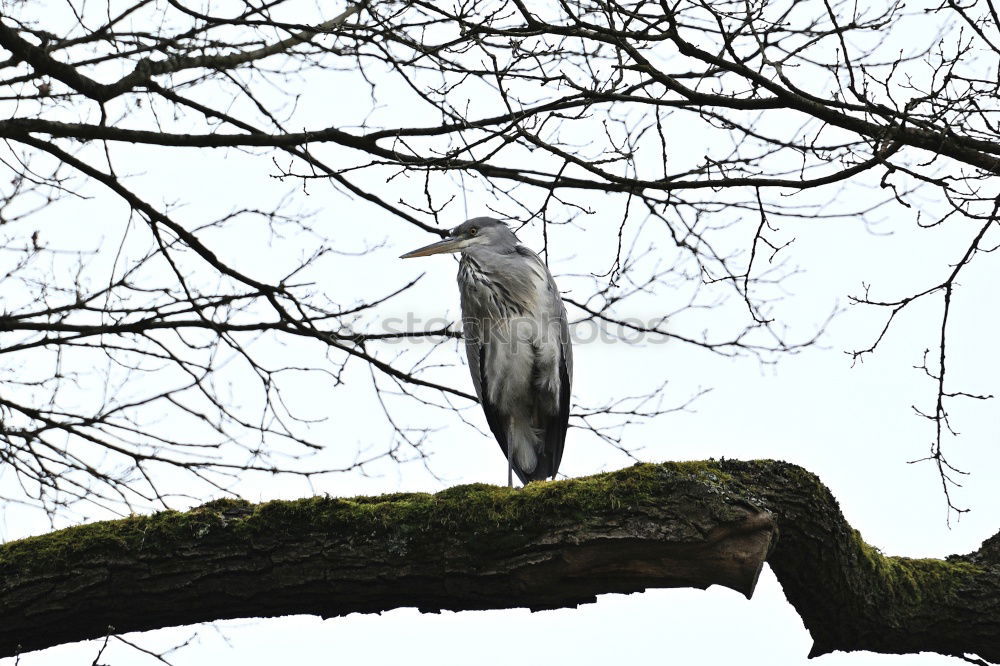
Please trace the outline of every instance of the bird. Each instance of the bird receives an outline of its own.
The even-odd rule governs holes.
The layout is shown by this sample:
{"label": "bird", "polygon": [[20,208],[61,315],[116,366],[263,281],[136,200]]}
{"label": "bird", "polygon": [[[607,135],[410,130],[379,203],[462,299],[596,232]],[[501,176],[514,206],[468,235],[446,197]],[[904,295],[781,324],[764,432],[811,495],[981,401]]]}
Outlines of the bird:
{"label": "bird", "polygon": [[523,485],[556,476],[562,458],[568,424],[573,369],[572,350],[565,307],[553,277],[539,256],[521,244],[506,223],[490,217],[475,217],[452,229],[442,240],[401,255],[405,259],[445,253],[461,253],[458,278],[466,353],[473,385],[490,428],[507,460],[507,487],[512,487],[515,474]]}

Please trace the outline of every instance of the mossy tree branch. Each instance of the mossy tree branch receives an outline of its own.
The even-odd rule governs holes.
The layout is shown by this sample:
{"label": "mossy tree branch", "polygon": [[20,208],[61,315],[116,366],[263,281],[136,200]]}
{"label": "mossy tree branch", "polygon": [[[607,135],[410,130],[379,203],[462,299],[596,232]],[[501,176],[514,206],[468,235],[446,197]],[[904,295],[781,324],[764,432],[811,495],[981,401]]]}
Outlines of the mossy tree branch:
{"label": "mossy tree branch", "polygon": [[645,464],[608,474],[511,490],[478,484],[453,488],[437,494],[402,494],[350,499],[316,498],[255,504],[221,499],[185,513],[171,512],[85,525],[0,546],[0,656],[108,634],[227,618],[309,613],[330,616],[415,605],[424,611],[521,607],[554,608],[593,601],[596,594],[663,587],[724,585],[751,595],[766,556],[814,640],[813,656],[838,649],[898,653],[926,651],[1000,659],[1000,534],[975,553],[936,561],[888,557],[866,544],[844,519],[833,496],[811,473],[781,461]]}

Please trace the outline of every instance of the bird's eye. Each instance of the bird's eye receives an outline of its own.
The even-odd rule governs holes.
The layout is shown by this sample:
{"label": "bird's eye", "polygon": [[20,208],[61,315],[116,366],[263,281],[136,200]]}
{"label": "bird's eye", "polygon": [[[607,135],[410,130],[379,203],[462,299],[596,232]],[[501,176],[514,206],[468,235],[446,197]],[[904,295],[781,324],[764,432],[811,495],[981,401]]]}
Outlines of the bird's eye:
{"label": "bird's eye", "polygon": [[473,227],[469,229],[469,233],[471,236],[475,236],[478,232],[478,228],[474,227]]}

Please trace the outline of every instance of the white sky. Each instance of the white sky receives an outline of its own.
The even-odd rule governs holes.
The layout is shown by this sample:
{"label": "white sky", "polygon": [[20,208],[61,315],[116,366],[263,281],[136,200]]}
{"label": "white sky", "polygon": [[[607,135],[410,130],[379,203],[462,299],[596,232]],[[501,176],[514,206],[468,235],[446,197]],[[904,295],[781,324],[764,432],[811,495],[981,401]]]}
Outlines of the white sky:
{"label": "white sky", "polygon": [[[949,526],[934,467],[905,463],[925,455],[932,435],[930,425],[913,415],[910,404],[929,404],[934,388],[913,367],[933,338],[939,301],[929,302],[910,311],[876,355],[854,368],[844,350],[867,346],[882,321],[859,309],[849,309],[833,321],[820,347],[783,360],[777,368],[763,368],[751,359],[731,360],[678,344],[638,345],[596,342],[576,347],[575,400],[589,405],[671,380],[670,399],[680,402],[700,387],[713,388],[689,413],[670,415],[628,430],[627,444],[644,447],[639,457],[652,461],[716,457],[785,459],[812,470],[833,490],[851,524],[885,553],[932,557],[971,551],[997,530],[1000,489],[993,472],[1000,466],[1000,421],[994,402],[952,405],[960,438],[947,444],[952,462],[972,473],[955,495],[956,502],[973,510]],[[172,656],[173,663],[195,665],[225,661],[250,665],[293,660],[300,663],[427,664],[604,664],[613,659],[626,662],[804,664],[811,640],[768,569],[751,601],[730,590],[660,590],[628,596],[610,595],[579,609],[532,613],[522,610],[421,615],[412,609],[320,621],[311,617],[234,621],[199,627],[193,643]],[[900,296],[938,281],[971,231],[958,225],[914,234],[912,220],[900,210],[886,216],[886,236],[872,236],[860,224],[807,221],[785,231],[796,238],[789,259],[806,271],[787,283],[790,294],[778,312],[804,332],[868,281],[884,296]],[[317,212],[318,227],[353,247],[385,241],[385,245],[363,259],[336,259],[318,279],[320,288],[339,301],[387,290],[424,271],[428,274],[415,292],[391,307],[428,316],[458,314],[454,261],[443,257],[402,263],[397,255],[429,239],[368,205],[349,201],[315,182],[294,202]],[[139,175],[130,182],[155,202],[183,200],[186,219],[204,219],[240,204],[275,200],[294,186],[270,178],[269,156],[251,157],[236,151],[202,152],[113,147],[117,167]],[[409,406],[402,407],[408,420],[442,427],[432,440],[433,468],[445,481],[439,483],[417,465],[383,469],[377,478],[327,476],[310,489],[291,479],[249,478],[240,489],[248,499],[291,498],[316,492],[346,495],[416,489],[434,491],[455,483],[505,480],[505,467],[495,442],[459,422]],[[957,293],[951,328],[953,385],[972,392],[1000,394],[1000,359],[994,350],[998,316],[992,257],[969,268]],[[303,410],[332,417],[320,430],[338,451],[352,453],[358,445],[384,446],[389,433],[370,424],[377,419],[362,372],[351,378],[366,391],[335,391],[311,384],[299,387]],[[93,200],[62,203],[38,219],[44,238],[64,244],[87,243],[115,249],[128,217],[120,204],[92,189]],[[605,271],[611,258],[605,236],[556,229],[550,264],[555,274]],[[270,263],[295,258],[296,244],[270,241],[253,225],[227,237],[224,253],[268,273]],[[561,472],[573,476],[622,467],[628,459],[571,429]],[[833,654],[813,661],[818,664],[946,664],[960,661],[935,655]],[[23,666],[91,662],[99,641],[57,647],[22,657]],[[37,514],[10,508],[0,524],[5,540],[48,530],[48,522]],[[150,648],[183,642],[196,629],[180,627],[129,637]],[[137,652],[112,647],[102,663],[144,663]],[[294,346],[279,353],[307,364],[318,349]],[[470,215],[480,214],[488,200],[472,191],[467,202]],[[647,319],[658,314],[657,301],[646,302],[631,315]],[[675,151],[697,151],[696,140],[677,134]],[[319,125],[323,115],[304,102],[303,117]],[[602,224],[602,202],[595,198],[591,225]],[[461,366],[452,374],[463,388],[472,389]],[[462,222],[462,205],[455,200],[451,222]],[[354,293],[359,276],[369,283],[365,294]],[[537,249],[537,236],[528,230],[521,238]],[[467,416],[484,427],[476,407]],[[617,220],[617,205],[606,217]]]}

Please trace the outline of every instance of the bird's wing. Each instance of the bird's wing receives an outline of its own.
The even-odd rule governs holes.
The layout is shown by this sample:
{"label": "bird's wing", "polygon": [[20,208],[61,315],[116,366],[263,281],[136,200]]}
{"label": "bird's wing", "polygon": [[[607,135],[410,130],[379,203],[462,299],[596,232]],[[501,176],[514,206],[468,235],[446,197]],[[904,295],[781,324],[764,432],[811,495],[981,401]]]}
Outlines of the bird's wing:
{"label": "bird's wing", "polygon": [[558,373],[558,395],[556,401],[556,412],[547,419],[544,432],[545,442],[544,456],[548,464],[546,477],[554,477],[560,465],[567,431],[570,406],[572,374],[572,349],[569,335],[566,311],[556,290],[555,297],[558,301],[556,310],[561,312],[559,349],[558,360],[554,371]]}

